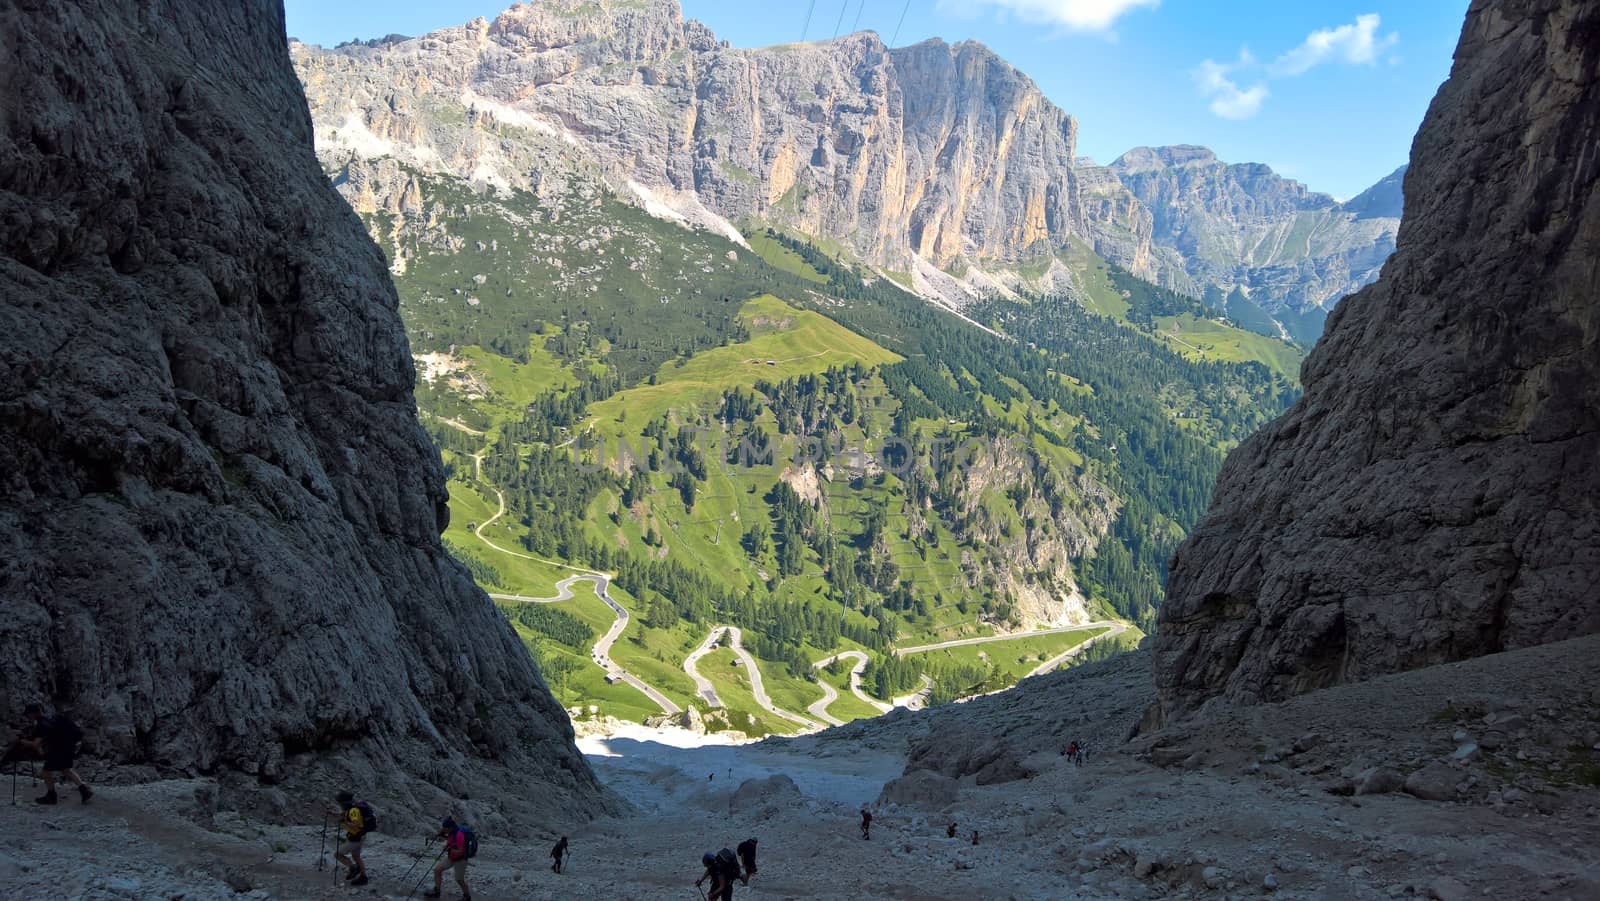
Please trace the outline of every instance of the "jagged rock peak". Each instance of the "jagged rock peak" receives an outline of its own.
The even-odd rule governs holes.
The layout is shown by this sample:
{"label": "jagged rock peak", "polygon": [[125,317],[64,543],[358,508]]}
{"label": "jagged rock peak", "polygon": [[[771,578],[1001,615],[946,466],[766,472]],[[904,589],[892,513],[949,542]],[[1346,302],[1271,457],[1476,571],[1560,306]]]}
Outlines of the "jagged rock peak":
{"label": "jagged rock peak", "polygon": [[1403,181],[1407,166],[1402,165],[1389,175],[1342,205],[1342,209],[1356,214],[1358,218],[1400,217],[1403,210]]}
{"label": "jagged rock peak", "polygon": [[166,772],[219,774],[228,791],[286,782],[304,814],[336,781],[384,803],[394,826],[409,828],[402,814],[447,808],[452,797],[494,795],[492,821],[511,831],[556,812],[582,818],[612,805],[572,743],[572,730],[513,631],[438,539],[448,516],[441,460],[415,416],[412,362],[383,257],[317,165],[306,103],[287,56],[277,0],[170,0],[153,9],[116,0],[0,5],[7,100],[0,122],[0,598],[0,716],[11,721],[30,700],[71,708],[97,758]]}
{"label": "jagged rock peak", "polygon": [[1209,514],[1175,556],[1156,641],[1156,679],[1163,710],[1178,715],[1216,698],[1245,702],[1277,699],[1318,687],[1600,631],[1600,330],[1600,170],[1594,151],[1600,139],[1600,8],[1588,0],[1474,0],[1469,11],[1450,77],[1436,95],[1412,147],[1398,248],[1379,281],[1341,303],[1303,370],[1304,398],[1228,457]]}

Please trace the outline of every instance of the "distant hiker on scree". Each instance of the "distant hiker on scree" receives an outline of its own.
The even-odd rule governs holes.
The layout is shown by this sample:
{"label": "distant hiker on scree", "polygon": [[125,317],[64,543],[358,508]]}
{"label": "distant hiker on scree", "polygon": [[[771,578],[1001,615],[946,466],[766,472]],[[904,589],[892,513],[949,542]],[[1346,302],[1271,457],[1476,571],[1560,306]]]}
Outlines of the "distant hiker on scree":
{"label": "distant hiker on scree", "polygon": [[56,778],[58,774],[77,786],[82,803],[88,804],[94,793],[75,771],[73,763],[83,736],[81,730],[71,719],[60,713],[46,716],[40,704],[29,704],[24,711],[24,715],[31,725],[33,737],[21,739],[16,743],[43,758],[43,777],[46,787],[46,794],[36,799],[38,804],[53,805],[57,803]]}
{"label": "distant hiker on scree", "polygon": [[468,860],[476,854],[476,840],[470,828],[458,824],[448,816],[442,823],[438,834],[444,841],[443,859],[433,868],[434,886],[422,895],[426,898],[440,898],[442,891],[443,874],[447,870],[453,870],[456,882],[461,891],[463,901],[470,901],[471,895],[467,880]]}
{"label": "distant hiker on scree", "polygon": [[872,815],[868,809],[864,807],[861,811],[861,822],[860,826],[862,834],[864,840],[870,840],[870,830],[872,819]]}
{"label": "distant hiker on scree", "polygon": [[550,855],[553,860],[552,871],[558,874],[562,873],[563,859],[567,853],[568,845],[568,837],[562,836],[553,848]]}
{"label": "distant hiker on scree", "polygon": [[362,854],[364,839],[376,827],[376,816],[371,806],[365,801],[357,802],[351,792],[341,791],[336,796],[341,815],[340,827],[346,835],[336,846],[335,859],[347,868],[346,881],[355,886],[367,885],[368,880]]}
{"label": "distant hiker on scree", "polygon": [[736,851],[744,870],[742,880],[745,885],[749,885],[749,879],[757,873],[756,861],[757,845],[757,838],[751,837],[742,842],[736,847]]}
{"label": "distant hiker on scree", "polygon": [[954,838],[957,832],[957,822],[951,822],[947,828],[947,837]]}

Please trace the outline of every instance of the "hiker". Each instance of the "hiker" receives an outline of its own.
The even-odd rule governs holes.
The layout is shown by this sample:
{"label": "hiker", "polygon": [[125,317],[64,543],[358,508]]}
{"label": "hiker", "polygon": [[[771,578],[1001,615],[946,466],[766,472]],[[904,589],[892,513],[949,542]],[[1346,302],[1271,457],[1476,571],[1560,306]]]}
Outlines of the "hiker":
{"label": "hiker", "polygon": [[1074,740],[1068,744],[1066,751],[1067,757],[1077,766],[1081,766],[1082,760],[1078,742]]}
{"label": "hiker", "polygon": [[711,880],[711,890],[706,894],[707,901],[733,901],[733,881],[739,878],[739,866],[733,852],[726,848],[716,854],[706,853],[701,859],[706,871],[694,883],[698,887],[707,880]]}
{"label": "hiker", "polygon": [[862,818],[860,827],[864,840],[870,840],[870,829],[872,818],[872,813],[864,806],[861,811]]}
{"label": "hiker", "polygon": [[376,827],[376,816],[371,806],[365,801],[357,802],[350,791],[341,791],[335,796],[341,813],[340,826],[345,833],[345,838],[336,845],[335,859],[347,868],[346,881],[355,886],[367,885],[368,880],[362,854],[364,838]]}
{"label": "hiker", "polygon": [[471,896],[466,877],[469,858],[475,854],[475,842],[470,829],[459,825],[449,816],[443,820],[438,835],[444,840],[443,859],[433,868],[434,887],[422,895],[426,898],[437,898],[441,897],[443,876],[446,870],[453,870],[456,881],[461,890],[463,901],[470,901]]}
{"label": "hiker", "polygon": [[757,872],[756,858],[757,846],[757,838],[751,837],[742,842],[736,847],[736,851],[744,870],[742,881],[745,885],[749,884],[750,877],[754,876]]}
{"label": "hiker", "polygon": [[74,760],[82,739],[82,731],[71,719],[59,712],[46,717],[40,704],[28,704],[23,713],[32,730],[32,737],[19,739],[17,744],[42,757],[46,794],[36,799],[38,804],[53,805],[57,803],[56,783],[58,774],[77,786],[82,803],[87,804],[94,794],[74,769]]}
{"label": "hiker", "polygon": [[974,830],[971,837],[971,844],[975,846],[979,844],[979,836],[978,831]]}
{"label": "hiker", "polygon": [[957,822],[951,822],[947,828],[947,837],[954,838],[957,832]]}
{"label": "hiker", "polygon": [[549,855],[553,858],[552,871],[558,874],[562,873],[563,858],[567,853],[568,843],[568,839],[564,834],[553,848]]}

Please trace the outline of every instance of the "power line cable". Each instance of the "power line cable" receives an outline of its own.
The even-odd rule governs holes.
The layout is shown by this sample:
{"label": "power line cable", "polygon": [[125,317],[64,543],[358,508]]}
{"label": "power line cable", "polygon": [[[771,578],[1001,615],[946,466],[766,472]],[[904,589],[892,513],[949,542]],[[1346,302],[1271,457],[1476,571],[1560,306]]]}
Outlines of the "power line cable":
{"label": "power line cable", "polygon": [[842,22],[848,7],[849,0],[842,0],[841,6],[841,10],[837,19],[833,39],[836,39],[842,26]]}
{"label": "power line cable", "polygon": [[860,0],[856,17],[853,22],[851,32],[854,33],[859,31],[859,24],[864,6],[865,0]]}
{"label": "power line cable", "polygon": [[906,0],[903,10],[888,46],[893,47],[898,37],[898,33],[902,26],[907,13],[909,9],[910,0]]}
{"label": "power line cable", "polygon": [[815,6],[817,0],[811,0],[805,19],[805,23],[802,30],[800,41],[804,42],[809,26]]}

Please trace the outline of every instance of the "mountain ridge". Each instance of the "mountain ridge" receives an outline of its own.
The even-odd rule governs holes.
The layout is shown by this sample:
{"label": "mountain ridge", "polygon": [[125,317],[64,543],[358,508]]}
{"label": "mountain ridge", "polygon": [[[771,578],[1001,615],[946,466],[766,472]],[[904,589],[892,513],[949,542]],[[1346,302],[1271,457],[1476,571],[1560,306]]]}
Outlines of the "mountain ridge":
{"label": "mountain ridge", "polygon": [[[547,190],[577,178],[600,179],[658,214],[735,235],[733,223],[751,220],[838,242],[853,255],[886,272],[900,272],[919,293],[954,307],[1036,284],[1053,289],[1072,285],[1073,272],[1052,262],[1041,279],[1019,274],[1077,239],[1137,276],[1201,298],[1211,286],[1224,294],[1248,280],[1155,238],[1155,212],[1109,167],[1081,166],[1076,157],[1077,120],[1043,94],[1030,78],[979,42],[933,40],[890,49],[871,31],[823,42],[734,49],[670,0],[588,4],[559,1],[513,7],[500,15],[396,43],[348,45],[333,51],[297,43],[292,49],[319,128],[319,152],[330,169],[391,156],[424,172],[453,174],[493,186]],[[1323,235],[1314,260],[1281,248],[1261,307],[1320,307],[1367,274],[1337,272],[1347,251],[1338,235]],[[1238,247],[1261,242],[1259,234],[1229,234],[1225,239]],[[1316,281],[1308,302],[1289,295],[1301,281]]]}

